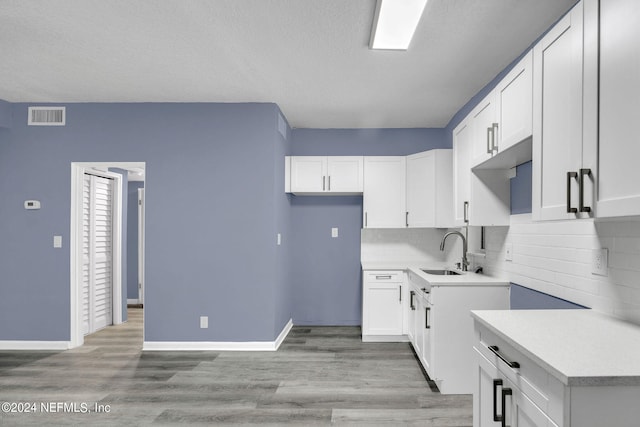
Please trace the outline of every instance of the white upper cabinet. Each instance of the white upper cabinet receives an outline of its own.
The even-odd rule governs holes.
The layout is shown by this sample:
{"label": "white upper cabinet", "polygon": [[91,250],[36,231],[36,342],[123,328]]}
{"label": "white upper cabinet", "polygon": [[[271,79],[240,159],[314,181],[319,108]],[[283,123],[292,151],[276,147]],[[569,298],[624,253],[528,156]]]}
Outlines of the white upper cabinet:
{"label": "white upper cabinet", "polygon": [[533,218],[537,220],[570,219],[590,216],[592,212],[591,182],[596,171],[583,161],[583,143],[596,135],[588,128],[597,122],[597,117],[592,114],[597,103],[596,56],[591,52],[597,45],[584,45],[584,2],[580,2],[552,28],[534,48],[533,53],[534,72],[533,157]]}
{"label": "white upper cabinet", "polygon": [[295,194],[322,195],[340,195],[359,194],[363,192],[363,156],[294,156],[289,158],[289,172],[290,186],[289,191]]}
{"label": "white upper cabinet", "polygon": [[453,131],[453,174],[454,184],[453,188],[454,200],[453,210],[454,220],[454,225],[459,226],[465,226],[468,222],[468,212],[470,200],[471,166],[471,158],[472,154],[471,139],[472,130],[471,121],[469,117],[459,124]]}
{"label": "white upper cabinet", "polygon": [[406,225],[411,228],[428,227],[436,227],[445,228],[453,225],[452,200],[452,149],[437,149],[407,156],[406,163]]}
{"label": "white upper cabinet", "polygon": [[471,120],[470,124],[471,128],[471,143],[472,157],[470,166],[474,166],[491,158],[494,153],[496,145],[496,135],[498,131],[498,127],[496,111],[495,92],[492,92],[478,104],[470,114]]}
{"label": "white upper cabinet", "polygon": [[[640,116],[640,25],[640,2],[636,0],[609,0],[600,2],[600,61],[599,144],[591,148],[589,153],[596,153],[599,161],[599,178],[597,182],[597,195],[596,208],[598,217],[610,217],[636,215],[640,215],[640,188],[635,173],[640,155],[640,145],[635,127]],[[593,20],[589,10],[585,8],[585,16],[589,23]]]}
{"label": "white upper cabinet", "polygon": [[532,125],[533,85],[532,81],[533,53],[529,52],[502,80],[495,89],[495,99],[498,128],[494,131],[495,143],[492,148],[496,153],[506,150],[521,141],[532,136]]}
{"label": "white upper cabinet", "polygon": [[508,157],[501,155],[510,148],[532,136],[532,108],[533,86],[532,82],[533,54],[529,51],[500,82],[493,91],[476,106],[470,115],[472,126],[472,168],[481,165],[494,157],[495,160],[481,167],[492,169],[513,167],[520,163],[531,159],[531,153],[530,144],[521,152],[513,153]]}
{"label": "white upper cabinet", "polygon": [[363,222],[364,228],[406,228],[406,158],[402,156],[377,156],[364,158],[364,171]]}

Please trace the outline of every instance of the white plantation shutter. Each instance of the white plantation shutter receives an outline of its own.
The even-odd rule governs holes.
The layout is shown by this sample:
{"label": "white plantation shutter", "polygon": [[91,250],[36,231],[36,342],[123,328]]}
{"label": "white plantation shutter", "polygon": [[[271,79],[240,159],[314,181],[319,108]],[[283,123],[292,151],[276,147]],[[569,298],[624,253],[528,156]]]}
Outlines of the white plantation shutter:
{"label": "white plantation shutter", "polygon": [[83,209],[83,278],[87,282],[83,282],[83,318],[85,325],[85,334],[93,332],[112,324],[112,301],[113,281],[112,248],[113,203],[113,183],[111,179],[85,174]]}

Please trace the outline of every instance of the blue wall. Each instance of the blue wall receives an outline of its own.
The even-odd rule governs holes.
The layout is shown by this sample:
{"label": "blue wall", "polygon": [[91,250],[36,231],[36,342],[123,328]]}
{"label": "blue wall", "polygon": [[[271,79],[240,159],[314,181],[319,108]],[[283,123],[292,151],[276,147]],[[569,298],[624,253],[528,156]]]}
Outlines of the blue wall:
{"label": "blue wall", "polygon": [[510,307],[514,310],[539,309],[581,309],[588,308],[557,297],[518,285],[512,283],[510,293]]}
{"label": "blue wall", "polygon": [[516,176],[510,180],[510,207],[512,215],[517,214],[532,213],[532,162],[530,161],[516,166]]}
{"label": "blue wall", "polygon": [[[361,321],[361,295],[360,234],[362,226],[362,197],[291,196],[291,217],[293,246],[291,272],[291,278],[294,288],[293,318],[294,324],[315,325],[359,325]],[[293,129],[292,155],[327,155],[331,156],[346,155],[406,155],[437,148],[450,148],[444,129]],[[339,238],[331,238],[331,227],[339,227]]]}
{"label": "blue wall", "polygon": [[447,137],[445,129],[422,128],[412,128],[410,129],[293,129],[293,138],[292,155],[330,155],[334,156],[363,155],[373,156],[396,155],[406,155],[436,148],[452,148],[451,139]]}
{"label": "blue wall", "polygon": [[140,181],[129,181],[128,186],[127,241],[127,279],[126,284],[127,292],[127,299],[138,299],[138,209],[138,189],[144,188],[144,182]]}
{"label": "blue wall", "polygon": [[[282,167],[275,164],[278,107],[271,104],[67,104],[67,127],[26,127],[27,104],[13,104],[14,120],[12,129],[0,131],[0,267],[3,279],[0,287],[0,340],[69,340],[69,273],[70,163],[74,161],[146,161],[147,182],[145,340],[152,341],[251,341],[273,340],[281,330],[273,326],[288,315],[290,305],[274,306],[279,293],[275,241],[277,216],[287,209],[285,196],[274,206],[275,195],[283,193]],[[25,212],[22,205],[25,198],[42,200],[42,210]],[[51,246],[54,233],[62,235],[65,248],[57,251]],[[209,315],[209,329],[199,329],[200,315]]]}
{"label": "blue wall", "polygon": [[12,109],[10,103],[0,99],[0,128],[10,128],[12,124]]}

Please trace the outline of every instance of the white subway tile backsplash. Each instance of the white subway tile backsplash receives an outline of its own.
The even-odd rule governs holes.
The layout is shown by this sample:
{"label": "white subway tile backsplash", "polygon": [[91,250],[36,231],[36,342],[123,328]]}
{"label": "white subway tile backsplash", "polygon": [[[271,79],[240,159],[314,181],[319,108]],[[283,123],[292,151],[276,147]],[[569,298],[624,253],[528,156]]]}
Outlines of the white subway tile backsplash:
{"label": "white subway tile backsplash", "polygon": [[[486,257],[476,260],[488,274],[504,276],[512,282],[610,314],[640,324],[640,221],[632,220],[599,222],[589,220],[533,222],[530,214],[511,216],[511,227],[487,227],[485,233]],[[608,276],[598,276],[591,273],[592,250],[601,248],[609,248],[609,263]],[[513,243],[513,261],[504,261],[506,243]]]}

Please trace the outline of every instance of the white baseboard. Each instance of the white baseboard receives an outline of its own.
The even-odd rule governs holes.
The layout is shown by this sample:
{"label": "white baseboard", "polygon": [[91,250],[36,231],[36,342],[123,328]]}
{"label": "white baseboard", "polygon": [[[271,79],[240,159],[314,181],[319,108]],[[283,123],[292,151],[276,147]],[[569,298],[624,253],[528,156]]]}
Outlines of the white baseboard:
{"label": "white baseboard", "polygon": [[278,350],[280,346],[290,331],[293,326],[293,324],[292,319],[289,319],[289,320],[279,335],[276,339],[274,343],[275,347],[274,350]]}
{"label": "white baseboard", "polygon": [[16,340],[8,341],[4,340],[0,342],[0,350],[67,350],[71,348],[69,341],[30,341]]}
{"label": "white baseboard", "polygon": [[410,341],[407,335],[362,335],[362,342],[408,342]]}
{"label": "white baseboard", "polygon": [[292,319],[290,319],[285,326],[277,338],[273,341],[228,342],[194,341],[177,342],[159,341],[145,341],[143,344],[143,351],[276,351],[287,336],[293,325]]}
{"label": "white baseboard", "polygon": [[139,304],[139,300],[137,299],[127,299],[127,304]]}

